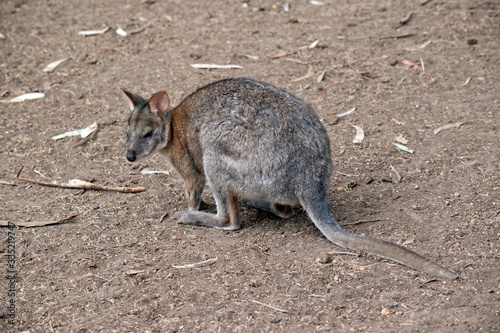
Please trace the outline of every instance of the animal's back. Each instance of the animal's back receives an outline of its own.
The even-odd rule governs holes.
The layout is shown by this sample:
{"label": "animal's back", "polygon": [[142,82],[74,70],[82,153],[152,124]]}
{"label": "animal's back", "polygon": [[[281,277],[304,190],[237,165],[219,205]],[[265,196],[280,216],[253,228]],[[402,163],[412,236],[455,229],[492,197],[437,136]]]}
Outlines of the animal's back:
{"label": "animal's back", "polygon": [[210,182],[227,184],[228,189],[237,193],[242,193],[245,197],[267,199],[283,203],[296,203],[302,192],[310,189],[311,185],[328,182],[331,171],[331,164],[329,142],[326,131],[311,107],[290,93],[269,84],[243,78],[218,81],[197,91],[186,99],[191,113],[193,124],[198,130],[203,153],[204,169]]}

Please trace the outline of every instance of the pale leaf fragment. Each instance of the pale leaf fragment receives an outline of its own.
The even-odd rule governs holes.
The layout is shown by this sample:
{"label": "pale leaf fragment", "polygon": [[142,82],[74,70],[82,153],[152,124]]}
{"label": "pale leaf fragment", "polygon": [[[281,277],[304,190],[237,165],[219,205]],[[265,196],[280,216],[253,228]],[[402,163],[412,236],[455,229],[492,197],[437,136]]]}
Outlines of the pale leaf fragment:
{"label": "pale leaf fragment", "polygon": [[356,130],[356,134],[353,140],[353,143],[356,144],[361,143],[363,140],[365,136],[364,132],[362,128],[356,125],[352,124],[351,124]]}
{"label": "pale leaf fragment", "polygon": [[175,268],[192,268],[200,266],[203,266],[215,263],[217,261],[217,257],[213,258],[212,258],[205,260],[204,261],[191,264],[181,265],[171,265]]}
{"label": "pale leaf fragment", "polygon": [[395,137],[395,140],[400,143],[402,144],[406,144],[410,141],[409,140],[405,139],[402,134],[399,134],[399,135]]}
{"label": "pale leaf fragment", "polygon": [[400,182],[402,178],[400,174],[396,168],[394,166],[390,165],[389,169],[394,173],[396,177],[398,182]]}
{"label": "pale leaf fragment", "polygon": [[169,171],[159,170],[152,170],[144,169],[139,173],[144,174],[167,174],[167,175],[171,173]]}
{"label": "pale leaf fragment", "polygon": [[75,57],[72,56],[68,57],[54,61],[47,65],[43,70],[43,72],[52,72],[53,70],[64,62],[66,61],[74,58]]}
{"label": "pale leaf fragment", "polygon": [[320,40],[316,40],[308,46],[309,49],[313,49],[314,48],[318,45],[319,41]]}
{"label": "pale leaf fragment", "polygon": [[466,122],[457,122],[455,123],[444,125],[435,129],[434,132],[435,136],[436,135],[441,131],[447,129],[455,128],[459,128],[461,125],[465,123]]}
{"label": "pale leaf fragment", "polygon": [[4,103],[12,103],[23,102],[27,100],[31,100],[38,99],[45,97],[45,95],[44,93],[36,92],[34,93],[29,93],[23,94],[19,96],[13,98],[7,101],[1,101]]}
{"label": "pale leaf fragment", "polygon": [[319,84],[322,80],[323,81],[324,78],[326,73],[326,70],[324,70],[324,72],[323,70],[317,78],[317,81]]}
{"label": "pale leaf fragment", "polygon": [[229,65],[209,64],[192,64],[190,65],[194,68],[201,69],[242,69],[243,67],[239,65],[235,65],[229,64]]}
{"label": "pale leaf fragment", "polygon": [[413,150],[401,144],[397,143],[393,143],[393,145],[394,145],[398,148],[402,150],[411,154],[415,153],[414,152]]}
{"label": "pale leaf fragment", "polygon": [[312,0],[313,1],[309,1],[310,4],[313,5],[318,6],[322,6],[326,4],[324,2]]}
{"label": "pale leaf fragment", "polygon": [[341,118],[342,117],[346,116],[352,113],[356,110],[356,107],[353,108],[343,113],[337,114],[337,117]]}
{"label": "pale leaf fragment", "polygon": [[125,29],[119,28],[117,30],[116,28],[116,32],[115,30],[116,34],[117,34],[121,36],[125,37],[129,34],[124,30]]}
{"label": "pale leaf fragment", "polygon": [[0,39],[6,39],[6,36],[4,34],[0,33]]}
{"label": "pale leaf fragment", "polygon": [[85,138],[96,130],[97,130],[97,123],[95,120],[94,123],[87,127],[82,129],[71,131],[66,132],[52,137],[53,140],[59,140],[65,137],[71,136],[75,136],[79,135],[83,138]]}
{"label": "pale leaf fragment", "polygon": [[85,36],[90,36],[103,34],[109,30],[111,28],[109,27],[105,27],[105,28],[98,30],[88,30],[80,31],[79,30],[78,35]]}
{"label": "pale leaf fragment", "polygon": [[292,82],[296,82],[312,77],[314,75],[314,71],[310,65],[308,71],[304,76],[303,76],[296,79],[289,81]]}

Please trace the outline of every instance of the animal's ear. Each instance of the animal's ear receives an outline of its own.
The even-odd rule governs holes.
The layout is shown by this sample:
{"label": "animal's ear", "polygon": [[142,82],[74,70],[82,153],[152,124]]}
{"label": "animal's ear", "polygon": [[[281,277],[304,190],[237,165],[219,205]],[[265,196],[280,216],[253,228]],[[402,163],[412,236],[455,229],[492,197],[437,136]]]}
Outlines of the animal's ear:
{"label": "animal's ear", "polygon": [[133,112],[136,105],[142,103],[140,102],[144,102],[144,99],[141,97],[124,90],[125,89],[120,89],[122,93],[126,98],[127,103],[131,111]]}
{"label": "animal's ear", "polygon": [[163,91],[162,91],[153,95],[149,101],[150,111],[156,114],[163,119],[170,105],[170,102],[167,93]]}

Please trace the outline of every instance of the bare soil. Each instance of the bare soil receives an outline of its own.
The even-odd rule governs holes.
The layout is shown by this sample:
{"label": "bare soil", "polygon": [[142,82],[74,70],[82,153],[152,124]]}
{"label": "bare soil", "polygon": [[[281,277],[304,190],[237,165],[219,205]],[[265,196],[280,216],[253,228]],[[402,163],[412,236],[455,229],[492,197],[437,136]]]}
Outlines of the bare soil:
{"label": "bare soil", "polygon": [[[385,1],[324,1],[323,7],[304,1],[290,1],[289,13],[283,9],[284,2],[266,1],[121,1],[3,0],[0,4],[0,100],[5,101],[28,92],[44,92],[45,98],[17,103],[0,103],[0,180],[16,185],[0,184],[0,220],[11,222],[57,220],[79,213],[79,217],[47,227],[0,228],[2,259],[0,263],[0,332],[500,332],[500,263],[499,258],[500,190],[500,4],[496,1]],[[175,174],[140,174],[142,169],[171,171],[169,165],[157,155],[134,165],[125,160],[124,141],[128,109],[118,87],[143,95],[166,89],[175,105],[196,88],[219,79],[240,76],[266,81],[288,90],[314,106],[330,134],[334,168],[330,197],[336,218],[350,230],[403,245],[460,274],[459,281],[443,282],[395,263],[364,254],[348,254],[325,239],[302,210],[286,221],[247,207],[242,208],[243,229],[231,233],[177,224],[172,215],[186,207],[182,184]],[[108,186],[145,186],[148,190],[137,194],[51,188],[14,179],[19,166],[26,165],[22,176],[42,181],[68,182],[73,177]],[[90,125],[97,120],[100,132],[88,142],[78,146],[79,136],[53,141],[51,136]],[[242,69],[194,69],[191,63],[238,64]],[[108,27],[112,28],[102,35],[83,37],[77,32]],[[361,144],[352,143],[356,132],[351,123],[364,129],[365,137]],[[47,74],[42,69],[53,61],[74,56]],[[414,153],[405,152],[392,144],[401,135]],[[208,188],[203,196],[211,213],[217,211]],[[174,268],[212,258],[217,261],[190,268]],[[7,254],[15,245],[15,263],[9,267]],[[435,128],[459,122],[464,124],[435,133]],[[11,304],[15,304],[15,324],[10,324]],[[411,13],[410,21],[398,27],[399,20]],[[356,108],[350,115],[337,119],[337,114]],[[114,33],[118,27],[130,33],[125,37]],[[13,292],[9,274],[16,271]],[[348,225],[365,219],[371,222]]]}

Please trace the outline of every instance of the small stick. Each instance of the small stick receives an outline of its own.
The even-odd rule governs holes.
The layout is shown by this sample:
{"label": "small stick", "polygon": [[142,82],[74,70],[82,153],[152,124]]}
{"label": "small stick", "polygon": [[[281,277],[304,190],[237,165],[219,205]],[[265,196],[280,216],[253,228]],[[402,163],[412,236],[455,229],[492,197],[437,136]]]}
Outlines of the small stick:
{"label": "small stick", "polygon": [[96,128],[96,130],[92,132],[92,134],[77,142],[70,147],[74,147],[72,148],[76,147],[81,146],[92,140],[96,137],[97,133],[99,130],[99,128]]}
{"label": "small stick", "polygon": [[166,212],[159,218],[158,223],[161,223],[163,220],[168,214],[168,212]]}
{"label": "small stick", "polygon": [[14,222],[4,221],[0,221],[0,226],[8,226],[14,224],[19,227],[34,227],[52,225],[61,223],[67,221],[76,217],[80,215],[78,213],[77,215],[73,215],[69,217],[65,218],[55,221],[45,221],[25,222]]}
{"label": "small stick", "polygon": [[291,82],[296,82],[312,77],[314,74],[314,72],[311,66],[309,66],[308,72],[303,76],[299,78],[289,81]]}
{"label": "small stick", "polygon": [[347,252],[343,252],[331,251],[326,253],[331,254],[343,254],[348,255],[359,256],[359,254],[355,253]]}
{"label": "small stick", "polygon": [[92,273],[89,273],[85,276],[90,277],[94,277],[104,280],[108,282],[112,282],[112,280],[96,275]]}
{"label": "small stick", "polygon": [[16,184],[10,182],[4,181],[0,181],[0,184],[3,185],[16,186]]}
{"label": "small stick", "polygon": [[266,307],[267,307],[277,311],[280,312],[284,313],[288,313],[288,311],[283,309],[278,308],[271,305],[266,304],[255,300],[251,300],[249,301]]}
{"label": "small stick", "polygon": [[146,187],[138,187],[134,188],[126,187],[107,187],[76,179],[69,180],[69,183],[56,183],[39,181],[31,179],[19,177],[24,165],[23,165],[16,174],[15,179],[22,180],[28,182],[34,183],[40,185],[52,187],[65,188],[78,189],[93,190],[114,191],[128,193],[134,193],[146,191]]}
{"label": "small stick", "polygon": [[381,219],[375,219],[371,220],[361,220],[354,222],[342,224],[345,225],[355,225],[360,224],[374,222],[378,222],[383,220]]}
{"label": "small stick", "polygon": [[399,35],[385,36],[379,37],[379,39],[398,39],[411,37],[417,35],[416,33],[408,33],[410,34]]}
{"label": "small stick", "polygon": [[181,265],[171,265],[175,268],[191,268],[199,266],[211,264],[216,262],[217,260],[217,258],[212,258],[210,259],[204,260],[204,261],[191,264]]}
{"label": "small stick", "polygon": [[322,295],[311,294],[307,296],[311,297],[323,298],[327,297],[323,295]]}
{"label": "small stick", "polygon": [[337,173],[345,176],[354,177],[359,177],[360,175],[361,174],[356,175],[343,173],[338,171],[336,171]]}
{"label": "small stick", "polygon": [[292,62],[304,65],[307,65],[313,63],[317,63],[325,61],[327,61],[327,59],[312,60],[308,61],[303,61],[296,59],[287,57],[287,58],[284,59],[287,61]]}

